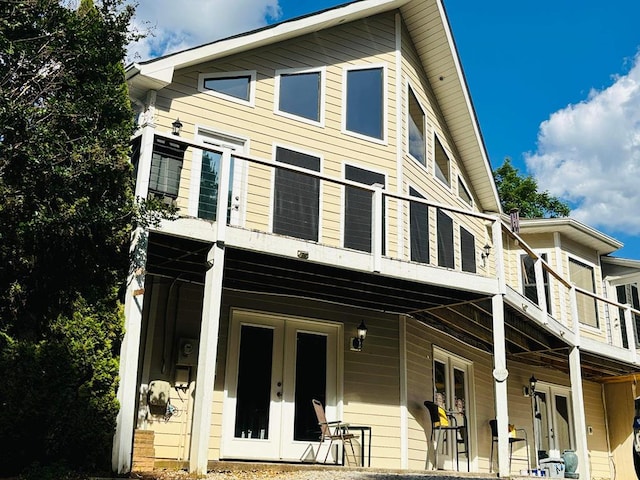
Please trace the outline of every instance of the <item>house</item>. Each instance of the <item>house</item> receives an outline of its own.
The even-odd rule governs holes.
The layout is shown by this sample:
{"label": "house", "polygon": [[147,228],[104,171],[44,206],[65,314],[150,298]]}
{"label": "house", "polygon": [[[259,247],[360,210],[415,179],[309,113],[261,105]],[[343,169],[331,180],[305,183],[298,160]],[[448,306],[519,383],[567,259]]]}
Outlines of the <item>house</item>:
{"label": "house", "polygon": [[[521,221],[519,233],[502,213],[485,148],[441,0],[361,0],[126,68],[130,95],[137,109],[139,128],[132,141],[137,196],[158,198],[179,208],[179,219],[137,229],[132,244],[132,263],[125,302],[126,332],[122,347],[117,430],[114,437],[113,466],[119,473],[131,470],[133,460],[182,462],[199,474],[216,460],[310,462],[321,452],[340,462],[338,451],[319,444],[319,430],[311,399],[321,400],[328,418],[349,421],[365,466],[384,468],[517,472],[539,466],[541,458],[571,447],[578,453],[580,478],[610,478],[611,433],[606,428],[608,387],[625,390],[610,401],[633,406],[632,379],[638,368],[634,319],[639,306],[610,293],[614,285],[637,286],[638,264],[605,258],[622,244],[572,219]],[[435,446],[426,400],[454,413],[465,445],[447,436]],[[509,455],[509,423],[525,429],[529,441]],[[631,422],[617,418],[618,438],[631,443]],[[496,418],[498,433],[494,444],[489,422]]]}

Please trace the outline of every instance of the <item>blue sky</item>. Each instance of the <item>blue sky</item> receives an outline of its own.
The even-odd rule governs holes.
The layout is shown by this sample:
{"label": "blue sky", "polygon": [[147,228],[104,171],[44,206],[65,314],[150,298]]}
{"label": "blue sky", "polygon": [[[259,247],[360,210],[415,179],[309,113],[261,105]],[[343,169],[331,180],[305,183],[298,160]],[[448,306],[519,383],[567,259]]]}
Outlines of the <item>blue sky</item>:
{"label": "blue sky", "polygon": [[[625,247],[613,255],[640,259],[640,64],[638,53],[640,46],[640,2],[633,0],[606,2],[591,0],[540,0],[533,2],[494,0],[483,2],[464,0],[443,0],[446,9],[492,166],[496,169],[507,156],[521,172],[532,174],[542,188],[570,202],[576,218],[624,242]],[[151,28],[154,35],[130,50],[130,57],[148,58],[344,3],[336,0],[189,0],[183,3],[172,0],[140,0],[137,15],[141,28]]]}

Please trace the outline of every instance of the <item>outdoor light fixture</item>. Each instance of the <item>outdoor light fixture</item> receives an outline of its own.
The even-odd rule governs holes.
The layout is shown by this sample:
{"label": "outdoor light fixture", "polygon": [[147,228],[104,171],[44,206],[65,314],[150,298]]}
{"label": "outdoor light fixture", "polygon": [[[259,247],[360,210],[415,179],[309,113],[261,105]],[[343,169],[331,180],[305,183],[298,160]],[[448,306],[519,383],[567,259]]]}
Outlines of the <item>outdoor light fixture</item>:
{"label": "outdoor light fixture", "polygon": [[524,395],[529,397],[533,397],[535,395],[537,380],[534,375],[532,375],[529,380],[529,385],[524,387],[523,386]]}
{"label": "outdoor light fixture", "polygon": [[362,351],[363,344],[367,334],[368,330],[363,320],[357,328],[357,337],[351,338],[351,351]]}
{"label": "outdoor light fixture", "polygon": [[491,247],[487,242],[483,248],[483,252],[481,253],[481,257],[483,261],[484,266],[486,266],[486,263],[488,258],[490,254]]}
{"label": "outdoor light fixture", "polygon": [[172,124],[172,134],[178,136],[180,136],[180,132],[183,125],[182,122],[181,123],[178,117]]}

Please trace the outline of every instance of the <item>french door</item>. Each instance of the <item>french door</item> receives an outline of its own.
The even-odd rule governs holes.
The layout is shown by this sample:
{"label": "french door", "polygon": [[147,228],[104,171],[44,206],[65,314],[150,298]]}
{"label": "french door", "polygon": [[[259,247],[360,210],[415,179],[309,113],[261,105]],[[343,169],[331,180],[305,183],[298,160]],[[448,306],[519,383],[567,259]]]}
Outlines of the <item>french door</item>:
{"label": "french door", "polygon": [[325,405],[328,417],[337,418],[337,352],[339,325],[247,311],[232,311],[223,410],[223,436],[221,450],[221,458],[268,460],[308,461],[313,459],[319,436],[318,423],[311,400],[318,399]]}
{"label": "french door", "polygon": [[[467,429],[466,434],[470,436],[470,427],[472,423],[469,418],[471,414],[469,407],[472,403],[471,393],[472,363],[462,358],[440,349],[434,348],[434,402],[446,410],[453,412],[459,425],[466,420]],[[437,468],[448,470],[456,469],[456,440],[443,435],[439,447]],[[467,460],[465,454],[460,453],[460,461],[463,465]]]}
{"label": "french door", "polygon": [[543,385],[537,384],[535,395],[535,440],[536,448],[539,454],[548,455],[551,450],[558,450],[561,454],[564,449],[573,449],[573,427],[570,390],[568,388],[552,385]]}

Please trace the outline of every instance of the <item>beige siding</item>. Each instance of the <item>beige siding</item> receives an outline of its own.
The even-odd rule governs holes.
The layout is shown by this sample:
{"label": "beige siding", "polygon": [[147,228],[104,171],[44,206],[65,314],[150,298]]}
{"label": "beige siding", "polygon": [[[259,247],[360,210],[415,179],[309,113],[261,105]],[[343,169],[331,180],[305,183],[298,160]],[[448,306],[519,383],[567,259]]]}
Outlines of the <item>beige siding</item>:
{"label": "beige siding", "polygon": [[[585,418],[587,426],[591,427],[593,431],[593,435],[587,435],[587,445],[589,452],[589,460],[591,468],[591,479],[608,479],[612,478],[609,462],[605,413],[603,402],[603,396],[602,385],[591,382],[583,381],[583,389],[585,413]],[[629,478],[618,474],[617,478]],[[631,450],[629,450],[629,459],[631,460]],[[628,425],[631,426],[631,420]]]}
{"label": "beige siding", "polygon": [[606,419],[609,430],[611,452],[612,456],[611,460],[615,474],[615,479],[632,479],[635,475],[632,453],[633,445],[633,433],[632,422],[635,414],[634,409],[634,390],[632,382],[604,384],[606,407]]}

